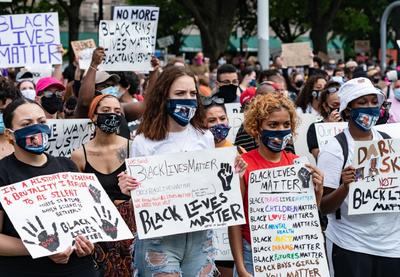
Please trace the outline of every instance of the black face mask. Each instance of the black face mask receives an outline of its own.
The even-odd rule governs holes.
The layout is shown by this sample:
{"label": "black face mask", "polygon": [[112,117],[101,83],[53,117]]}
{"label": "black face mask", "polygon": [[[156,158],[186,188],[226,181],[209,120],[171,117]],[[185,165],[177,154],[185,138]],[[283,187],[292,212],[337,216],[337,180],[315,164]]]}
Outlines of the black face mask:
{"label": "black face mask", "polygon": [[54,94],[50,97],[44,97],[44,95],[41,99],[41,104],[44,110],[48,113],[52,115],[54,114],[58,111],[62,110],[63,107],[62,98],[57,96],[58,95]]}
{"label": "black face mask", "polygon": [[234,103],[237,98],[237,90],[238,86],[231,84],[230,85],[226,85],[219,87],[219,90],[216,95],[218,98],[222,98],[224,99],[224,103]]}
{"label": "black face mask", "polygon": [[299,80],[295,82],[295,86],[298,88],[302,87],[304,83],[304,80]]}
{"label": "black face mask", "polygon": [[374,77],[373,76],[372,81],[374,84],[378,84],[381,79],[380,77]]}
{"label": "black face mask", "polygon": [[106,133],[110,134],[112,133],[116,133],[121,124],[121,115],[119,115],[115,113],[99,113],[97,119],[96,124],[99,128],[101,130]]}

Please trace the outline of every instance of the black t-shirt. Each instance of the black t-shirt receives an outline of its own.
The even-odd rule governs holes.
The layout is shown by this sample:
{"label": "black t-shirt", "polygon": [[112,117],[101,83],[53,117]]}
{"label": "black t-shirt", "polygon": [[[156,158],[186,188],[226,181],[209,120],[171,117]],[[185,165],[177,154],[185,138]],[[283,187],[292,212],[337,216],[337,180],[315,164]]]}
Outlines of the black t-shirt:
{"label": "black t-shirt", "polygon": [[310,154],[312,150],[315,149],[319,149],[318,140],[317,140],[315,124],[317,123],[321,123],[324,121],[321,121],[313,123],[309,126],[309,128],[307,132],[307,143]]}
{"label": "black t-shirt", "polygon": [[[67,264],[57,264],[47,257],[34,259],[30,256],[0,256],[0,276],[21,276],[79,276],[84,272],[89,272],[89,276],[95,276],[90,274],[91,269],[93,269],[93,263],[90,255],[82,258],[78,258],[75,253],[72,253]],[[78,172],[76,165],[69,159],[61,157],[54,157],[46,154],[47,158],[47,162],[43,165],[38,167],[23,163],[16,158],[14,153],[0,160],[0,187],[5,186],[31,178],[42,175],[52,174],[60,172]],[[0,204],[0,210],[4,212],[4,217],[2,234],[19,238],[18,234],[4,210]]]}

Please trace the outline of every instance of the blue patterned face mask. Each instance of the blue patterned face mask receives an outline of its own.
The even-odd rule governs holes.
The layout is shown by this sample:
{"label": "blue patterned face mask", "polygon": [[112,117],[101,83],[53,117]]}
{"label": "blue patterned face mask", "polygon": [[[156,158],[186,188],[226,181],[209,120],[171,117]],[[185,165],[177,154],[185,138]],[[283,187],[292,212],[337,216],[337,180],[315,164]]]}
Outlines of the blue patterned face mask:
{"label": "blue patterned face mask", "polygon": [[197,108],[197,100],[195,99],[169,99],[167,103],[167,109],[168,113],[179,125],[184,126],[188,125],[190,121],[194,116]]}
{"label": "blue patterned face mask", "polygon": [[3,113],[0,112],[0,135],[3,134],[4,134],[4,130],[5,128],[3,118]]}
{"label": "blue patterned face mask", "polygon": [[208,130],[210,130],[214,137],[214,141],[217,143],[218,143],[224,140],[227,136],[231,127],[225,124],[218,124],[213,126]]}
{"label": "blue patterned face mask", "polygon": [[353,122],[355,122],[357,127],[361,130],[366,132],[370,130],[375,125],[379,118],[380,112],[380,107],[368,107],[364,108],[355,108],[351,110],[351,118]]}
{"label": "blue patterned face mask", "polygon": [[48,137],[51,133],[50,129],[47,125],[43,124],[34,124],[14,131],[15,140],[17,145],[26,151],[35,154],[42,154],[45,150],[48,144]]}
{"label": "blue patterned face mask", "polygon": [[286,146],[292,137],[291,129],[286,129],[288,130],[262,130],[261,135],[261,139],[264,145],[270,150],[275,153],[280,152],[285,149]]}

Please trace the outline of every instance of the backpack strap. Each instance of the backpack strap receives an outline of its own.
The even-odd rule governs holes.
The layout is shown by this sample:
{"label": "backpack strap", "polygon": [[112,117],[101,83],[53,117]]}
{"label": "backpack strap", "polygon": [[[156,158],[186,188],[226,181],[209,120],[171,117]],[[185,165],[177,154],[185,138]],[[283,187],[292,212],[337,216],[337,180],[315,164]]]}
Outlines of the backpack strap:
{"label": "backpack strap", "polygon": [[389,134],[388,136],[388,134],[384,132],[378,131],[378,132],[382,137],[384,139],[390,139],[391,138]]}
{"label": "backpack strap", "polygon": [[[342,149],[342,152],[344,159],[342,167],[342,171],[343,170],[347,161],[348,157],[348,144],[345,133],[343,132],[342,132],[335,136],[335,137],[338,141]],[[336,219],[341,219],[341,212],[340,208],[336,210]],[[340,179],[340,184],[338,185],[341,185],[342,181],[341,177]]]}

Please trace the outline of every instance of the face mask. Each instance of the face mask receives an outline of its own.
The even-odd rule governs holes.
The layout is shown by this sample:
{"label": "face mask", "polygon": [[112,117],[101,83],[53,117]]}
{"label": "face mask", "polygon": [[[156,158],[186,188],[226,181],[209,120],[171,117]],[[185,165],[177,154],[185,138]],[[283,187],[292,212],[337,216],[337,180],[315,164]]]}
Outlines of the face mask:
{"label": "face mask", "polygon": [[371,107],[373,108],[367,107],[369,108],[355,108],[351,110],[351,117],[352,121],[356,123],[356,125],[360,130],[365,131],[369,131],[376,123],[379,118],[380,112],[380,107]]}
{"label": "face mask", "polygon": [[122,94],[119,90],[118,86],[111,86],[109,87],[108,87],[100,91],[103,94],[111,95],[117,97],[119,99],[122,95]]}
{"label": "face mask", "polygon": [[48,97],[42,96],[41,100],[41,104],[44,110],[50,114],[55,114],[56,112],[61,110],[63,105],[62,100],[62,98],[57,96],[57,95],[54,94],[50,97]]}
{"label": "face mask", "polygon": [[193,99],[169,99],[167,103],[167,109],[168,113],[179,125],[184,126],[188,125],[190,121],[194,116],[197,108],[197,100]]}
{"label": "face mask", "polygon": [[203,58],[199,57],[201,58],[196,58],[195,60],[197,65],[202,65],[203,63]]}
{"label": "face mask", "polygon": [[295,82],[295,86],[298,88],[302,87],[304,83],[304,80],[299,80]]}
{"label": "face mask", "polygon": [[374,84],[378,84],[380,80],[380,77],[373,77],[372,80]]}
{"label": "face mask", "polygon": [[31,125],[14,131],[15,140],[17,145],[26,151],[35,154],[42,154],[45,150],[48,144],[48,137],[51,133],[50,129],[47,125],[43,124],[37,124]]}
{"label": "face mask", "polygon": [[115,133],[117,132],[121,124],[121,120],[122,116],[115,113],[100,113],[98,114],[97,115],[97,119],[96,124],[99,128],[99,129],[108,134]]}
{"label": "face mask", "polygon": [[249,86],[254,87],[256,87],[256,80],[254,79],[249,82]]}
{"label": "face mask", "polygon": [[312,97],[318,99],[320,94],[320,91],[316,90],[313,90],[312,95]]}
{"label": "face mask", "polygon": [[21,94],[27,99],[34,101],[36,96],[36,91],[32,89],[24,89],[26,90],[21,90]]}
{"label": "face mask", "polygon": [[290,140],[292,138],[291,129],[286,129],[288,130],[280,130],[276,131],[272,130],[262,130],[261,134],[261,138],[262,142],[267,148],[273,152],[277,153],[282,151]]}
{"label": "face mask", "polygon": [[220,87],[219,86],[218,97],[219,97],[224,99],[224,103],[230,103],[234,102],[237,98],[237,90],[238,86],[231,84],[229,85],[224,85]]}
{"label": "face mask", "polygon": [[396,88],[395,90],[394,88],[394,95],[396,100],[400,101],[400,88]]}
{"label": "face mask", "polygon": [[213,126],[208,130],[210,130],[214,137],[214,141],[217,143],[218,143],[224,140],[227,136],[231,127],[227,125],[223,124],[218,124]]}
{"label": "face mask", "polygon": [[3,134],[4,134],[4,130],[5,128],[3,118],[3,113],[0,113],[0,135]]}

